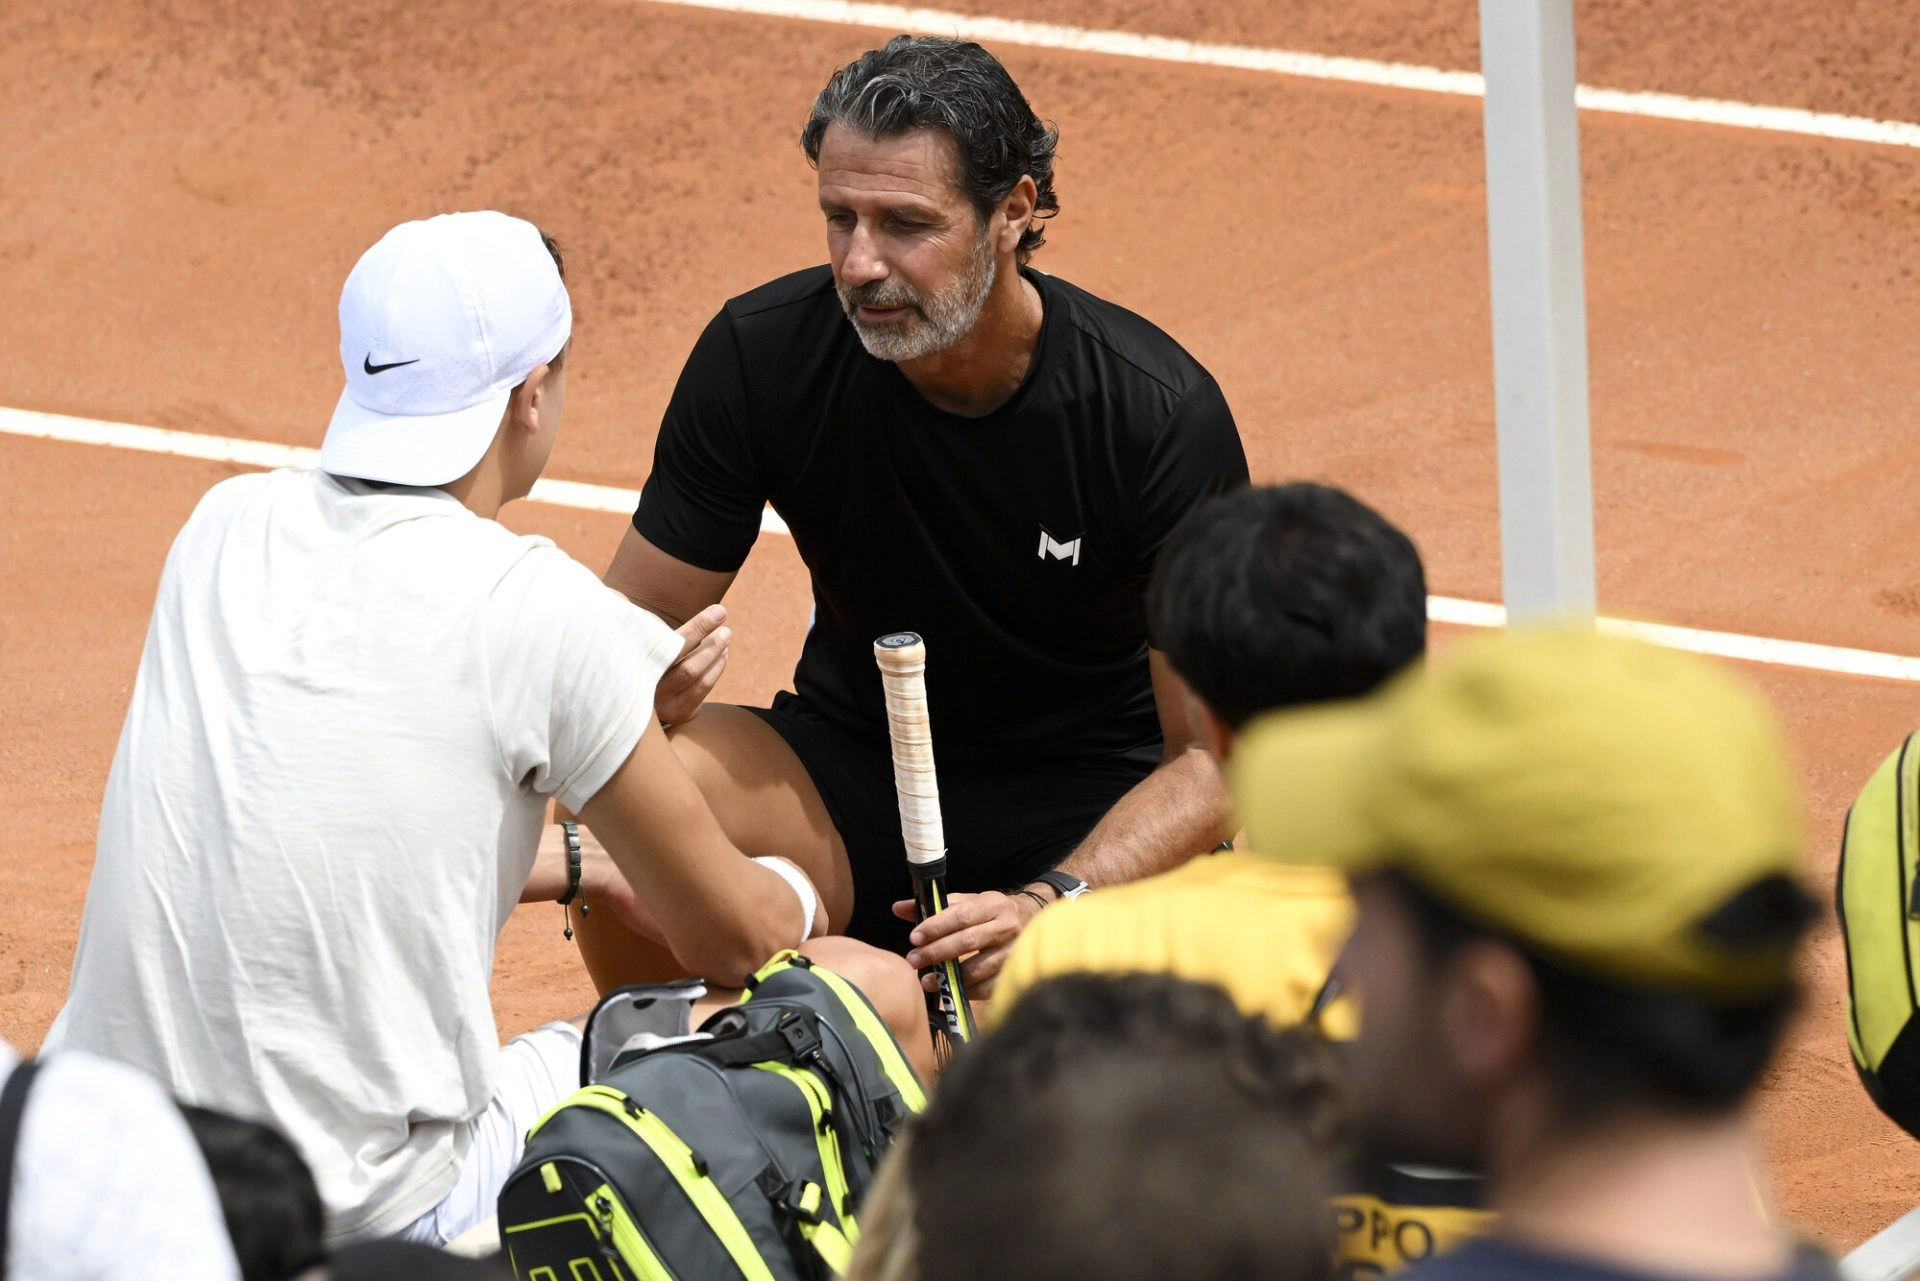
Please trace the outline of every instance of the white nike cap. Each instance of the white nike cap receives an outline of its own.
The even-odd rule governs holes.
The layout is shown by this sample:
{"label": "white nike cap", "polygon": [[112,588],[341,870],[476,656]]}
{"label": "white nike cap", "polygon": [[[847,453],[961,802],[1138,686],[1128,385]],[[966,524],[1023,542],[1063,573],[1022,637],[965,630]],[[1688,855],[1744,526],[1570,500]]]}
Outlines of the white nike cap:
{"label": "white nike cap", "polygon": [[559,356],[571,334],[572,309],[559,269],[534,224],[496,212],[465,212],[404,223],[388,232],[360,258],[344,285],[339,307],[341,354],[346,382],[321,448],[320,467],[332,474],[406,485],[435,486],[460,478],[483,458],[498,429],[511,393],[534,368]]}

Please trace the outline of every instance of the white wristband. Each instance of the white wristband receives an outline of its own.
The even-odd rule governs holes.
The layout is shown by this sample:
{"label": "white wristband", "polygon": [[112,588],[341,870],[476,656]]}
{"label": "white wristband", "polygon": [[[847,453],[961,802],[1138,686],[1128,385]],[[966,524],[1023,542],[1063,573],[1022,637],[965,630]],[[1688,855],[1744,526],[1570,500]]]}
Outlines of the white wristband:
{"label": "white wristband", "polygon": [[812,935],[819,902],[817,893],[809,879],[795,866],[782,857],[754,857],[752,861],[778,874],[793,889],[803,908],[804,920],[801,942],[807,941]]}

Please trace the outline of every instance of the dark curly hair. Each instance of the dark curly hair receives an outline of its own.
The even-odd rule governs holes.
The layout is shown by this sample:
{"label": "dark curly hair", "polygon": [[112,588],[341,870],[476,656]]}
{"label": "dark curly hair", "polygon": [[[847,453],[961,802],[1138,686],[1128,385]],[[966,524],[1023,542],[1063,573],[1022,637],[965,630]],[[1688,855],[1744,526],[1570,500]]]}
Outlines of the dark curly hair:
{"label": "dark curly hair", "polygon": [[1036,209],[1016,249],[1022,264],[1046,241],[1040,223],[1058,213],[1060,205],[1052,183],[1058,129],[1037,118],[1003,64],[976,42],[900,35],[837,70],[816,99],[800,140],[808,160],[817,166],[821,140],[828,126],[838,123],[872,138],[889,138],[926,128],[942,129],[954,138],[961,158],[957,184],[984,220],[1024,176],[1031,176],[1037,189]]}
{"label": "dark curly hair", "polygon": [[1327,1164],[1346,1137],[1345,1107],[1326,1045],[1304,1029],[1281,1030],[1242,1015],[1224,990],[1162,974],[1074,974],[1037,983],[1011,1008],[1001,1026],[955,1059],[911,1133],[903,1175],[911,1195],[914,1281],[1079,1281],[1149,1281],[1174,1276],[1186,1281],[1332,1281],[1331,1221],[1326,1209]]}

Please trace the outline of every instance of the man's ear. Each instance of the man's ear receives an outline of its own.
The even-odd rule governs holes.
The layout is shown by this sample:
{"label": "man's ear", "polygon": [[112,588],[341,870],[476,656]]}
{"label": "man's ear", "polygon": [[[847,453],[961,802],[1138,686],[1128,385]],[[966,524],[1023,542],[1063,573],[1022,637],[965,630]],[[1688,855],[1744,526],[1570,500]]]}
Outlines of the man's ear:
{"label": "man's ear", "polygon": [[1537,1052],[1539,1029],[1539,990],[1531,965],[1511,946],[1498,940],[1483,937],[1463,944],[1447,961],[1439,998],[1440,1029],[1460,1070],[1483,1091],[1501,1090],[1526,1068]]}
{"label": "man's ear", "polygon": [[508,420],[519,428],[531,432],[537,431],[539,427],[539,413],[551,370],[551,364],[541,364],[528,374],[527,378],[512,391],[508,412]]}
{"label": "man's ear", "polygon": [[1002,253],[1014,253],[1017,249],[1021,238],[1030,225],[1037,205],[1037,187],[1030,175],[1023,175],[1000,204],[999,212],[1004,220],[997,237],[997,250]]}

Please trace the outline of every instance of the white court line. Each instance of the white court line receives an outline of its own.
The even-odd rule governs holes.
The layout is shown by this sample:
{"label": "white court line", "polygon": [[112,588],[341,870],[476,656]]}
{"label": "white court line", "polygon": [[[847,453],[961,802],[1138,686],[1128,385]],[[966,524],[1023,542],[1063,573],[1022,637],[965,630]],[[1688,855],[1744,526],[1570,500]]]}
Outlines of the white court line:
{"label": "white court line", "polygon": [[[317,466],[320,452],[314,448],[117,423],[13,409],[0,408],[0,433],[226,462],[264,469]],[[537,481],[528,499],[549,505],[630,515],[638,504],[638,491],[578,482],[544,479]],[[762,516],[762,531],[788,535],[785,522],[769,508]]]}
{"label": "white court line", "polygon": [[[654,0],[663,4],[879,29],[954,36],[998,44],[1057,49],[1166,62],[1230,68],[1313,79],[1469,97],[1484,97],[1484,81],[1478,73],[1267,48],[1192,41],[1167,37],[848,0]],[[1576,105],[1590,111],[1905,147],[1920,147],[1920,124],[1660,93],[1612,90],[1581,85],[1576,88]]]}
{"label": "white court line", "polygon": [[[0,433],[218,461],[260,468],[314,466],[318,460],[317,449],[19,410],[0,407]],[[1761,664],[1920,683],[1920,659],[1864,650],[1625,620],[1602,618],[1597,625],[1601,630],[1685,650]],[[536,483],[529,500],[555,506],[630,515],[638,501],[638,492],[617,487],[544,479]],[[1436,622],[1482,628],[1504,627],[1507,611],[1498,604],[1435,596],[1428,598],[1428,617]],[[789,535],[788,526],[769,508],[761,520],[762,532]]]}

